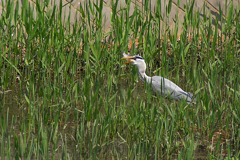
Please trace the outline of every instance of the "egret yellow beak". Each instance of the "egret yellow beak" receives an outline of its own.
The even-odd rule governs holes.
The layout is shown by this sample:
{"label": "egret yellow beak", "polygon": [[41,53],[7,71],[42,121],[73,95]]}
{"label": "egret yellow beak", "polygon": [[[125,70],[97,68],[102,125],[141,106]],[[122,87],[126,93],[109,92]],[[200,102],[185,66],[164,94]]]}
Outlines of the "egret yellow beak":
{"label": "egret yellow beak", "polygon": [[128,61],[122,64],[125,64],[132,63],[134,61],[130,60],[135,58],[130,56],[128,57],[124,57],[120,59],[126,59]]}

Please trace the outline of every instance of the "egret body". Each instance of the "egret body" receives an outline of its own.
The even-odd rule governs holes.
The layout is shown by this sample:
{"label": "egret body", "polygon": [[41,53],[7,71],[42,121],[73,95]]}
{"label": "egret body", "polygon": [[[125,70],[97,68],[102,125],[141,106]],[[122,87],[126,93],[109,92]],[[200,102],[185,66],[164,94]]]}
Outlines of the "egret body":
{"label": "egret body", "polygon": [[123,58],[121,59],[125,59],[128,61],[124,63],[131,63],[136,66],[137,66],[139,75],[142,81],[147,83],[151,85],[154,91],[164,96],[169,96],[174,99],[177,100],[182,100],[182,99],[186,100],[189,105],[192,101],[196,101],[193,99],[193,95],[190,93],[188,93],[183,90],[177,85],[171,81],[166,78],[164,78],[160,76],[155,76],[151,77],[147,75],[146,76],[145,70],[146,72],[146,64],[144,60],[141,56],[137,55],[131,56],[124,53],[126,52],[123,52]]}

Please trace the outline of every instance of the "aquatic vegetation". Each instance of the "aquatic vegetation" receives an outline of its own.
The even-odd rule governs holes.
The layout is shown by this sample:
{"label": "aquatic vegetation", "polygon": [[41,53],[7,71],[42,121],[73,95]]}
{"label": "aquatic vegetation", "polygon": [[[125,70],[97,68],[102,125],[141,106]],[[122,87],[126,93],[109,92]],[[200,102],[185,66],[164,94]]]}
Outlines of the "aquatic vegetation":
{"label": "aquatic vegetation", "polygon": [[[198,11],[193,13],[191,4],[185,6],[186,15],[183,23],[176,19],[176,23],[182,23],[184,30],[181,35],[177,34],[178,26],[171,32],[167,23],[162,24],[160,5],[159,1],[155,15],[146,7],[141,10],[135,7],[133,14],[129,16],[130,3],[123,9],[117,11],[117,4],[112,4],[113,11],[111,17],[112,29],[106,33],[102,31],[102,3],[97,4],[87,3],[81,8],[81,23],[71,24],[66,16],[64,22],[61,17],[67,15],[61,0],[60,7],[53,6],[49,9],[49,0],[42,3],[36,0],[35,9],[25,0],[20,8],[19,2],[13,3],[9,0],[6,4],[2,4],[6,9],[0,18],[0,58],[0,138],[1,144],[0,151],[1,157],[20,159],[105,159],[109,158],[120,159],[188,159],[198,158],[211,159],[238,158],[239,154],[240,130],[239,131],[240,103],[239,99],[240,93],[239,79],[240,71],[239,63],[240,31],[239,8],[234,8],[231,2],[225,19],[216,19],[214,30],[210,13],[205,13],[206,17],[201,18]],[[122,65],[120,52],[129,50],[134,55],[139,54],[143,57],[148,65],[146,72],[165,77],[177,84],[183,89],[196,95],[197,103],[191,106],[182,101],[177,102],[169,100],[155,94],[149,86],[145,85],[139,80],[137,68]],[[168,5],[166,13],[172,8]],[[218,28],[219,23],[222,27]]]}

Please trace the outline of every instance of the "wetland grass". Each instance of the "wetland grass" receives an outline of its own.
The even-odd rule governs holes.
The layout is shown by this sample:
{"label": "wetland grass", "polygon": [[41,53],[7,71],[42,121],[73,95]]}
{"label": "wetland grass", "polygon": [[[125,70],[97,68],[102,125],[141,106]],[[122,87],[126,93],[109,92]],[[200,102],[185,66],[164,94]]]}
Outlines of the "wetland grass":
{"label": "wetland grass", "polygon": [[[95,4],[85,2],[80,8],[81,18],[80,22],[71,25],[61,1],[59,7],[48,8],[50,1],[46,0],[42,3],[36,0],[35,9],[25,0],[20,8],[18,2],[9,1],[1,5],[6,7],[0,18],[0,55],[0,123],[0,153],[2,159],[129,159],[238,159],[240,152],[239,146],[240,136],[240,103],[239,98],[240,94],[239,79],[240,72],[239,61],[240,31],[239,8],[234,8],[231,2],[225,19],[216,19],[215,29],[211,28],[212,24],[211,13],[204,13],[204,18],[200,17],[199,11],[193,12],[193,3],[185,6],[186,14],[183,25],[184,29],[178,41],[177,28],[171,33],[167,23],[163,23],[160,9],[154,15],[147,6],[141,10],[136,8],[130,16],[130,0],[125,8],[117,11],[117,3],[112,3],[112,30],[105,34],[101,28],[105,18],[102,14],[103,2]],[[190,106],[183,101],[178,102],[156,95],[148,85],[143,85],[138,77],[137,69],[131,66],[123,66],[120,59],[122,50],[128,51],[128,40],[132,40],[131,54],[139,54],[144,57],[149,68],[147,72],[166,77],[184,89],[195,94],[197,99],[196,105]],[[166,10],[167,16],[172,8],[169,4]],[[158,0],[157,9],[162,4]],[[217,30],[219,22],[222,30]],[[111,42],[106,40],[109,35]],[[133,47],[138,42],[138,48]],[[146,5],[152,2],[147,0]]]}

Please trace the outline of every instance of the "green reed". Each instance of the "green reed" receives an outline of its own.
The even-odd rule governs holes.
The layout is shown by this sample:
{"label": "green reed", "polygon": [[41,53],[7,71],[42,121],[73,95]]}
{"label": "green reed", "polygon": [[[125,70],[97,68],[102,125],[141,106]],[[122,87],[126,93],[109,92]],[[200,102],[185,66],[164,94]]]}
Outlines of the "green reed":
{"label": "green reed", "polygon": [[[7,9],[3,11],[0,21],[1,36],[0,43],[1,52],[0,65],[1,78],[0,83],[0,103],[1,118],[0,122],[1,157],[20,159],[104,159],[108,158],[125,159],[188,159],[199,158],[199,154],[203,154],[206,159],[227,159],[239,157],[239,137],[240,133],[238,127],[240,114],[239,107],[239,57],[239,8],[234,8],[232,1],[224,19],[223,12],[219,6],[220,19],[216,18],[213,25],[211,14],[204,6],[202,18],[199,10],[193,11],[194,1],[184,6],[185,12],[184,23],[177,19],[175,24],[180,24],[184,29],[178,42],[178,25],[171,31],[164,17],[168,17],[173,7],[170,0],[167,4],[166,10],[161,11],[161,1],[157,1],[156,12],[152,13],[150,9],[151,1],[147,0],[142,8],[136,8],[130,13],[131,1],[127,1],[126,7],[118,8],[117,1],[111,1],[112,14],[111,19],[112,27],[110,32],[104,33],[103,1],[93,3],[86,0],[79,8],[80,20],[73,24],[70,23],[71,13],[67,13],[61,0],[60,7],[56,6],[49,7],[51,1],[38,2],[31,4],[24,0],[21,8],[18,0],[15,4],[10,0],[3,4]],[[153,92],[151,86],[140,82],[136,67],[122,65],[120,52],[128,50],[128,42],[139,37],[139,48],[131,47],[131,54],[139,54],[144,57],[148,67],[147,74],[151,76],[156,75],[161,75],[173,81],[185,90],[193,93],[198,101],[191,106],[182,101],[177,102],[173,100],[159,96]],[[218,23],[223,27],[218,31]],[[112,37],[109,42],[106,37]],[[134,40],[131,46],[136,46]]]}

